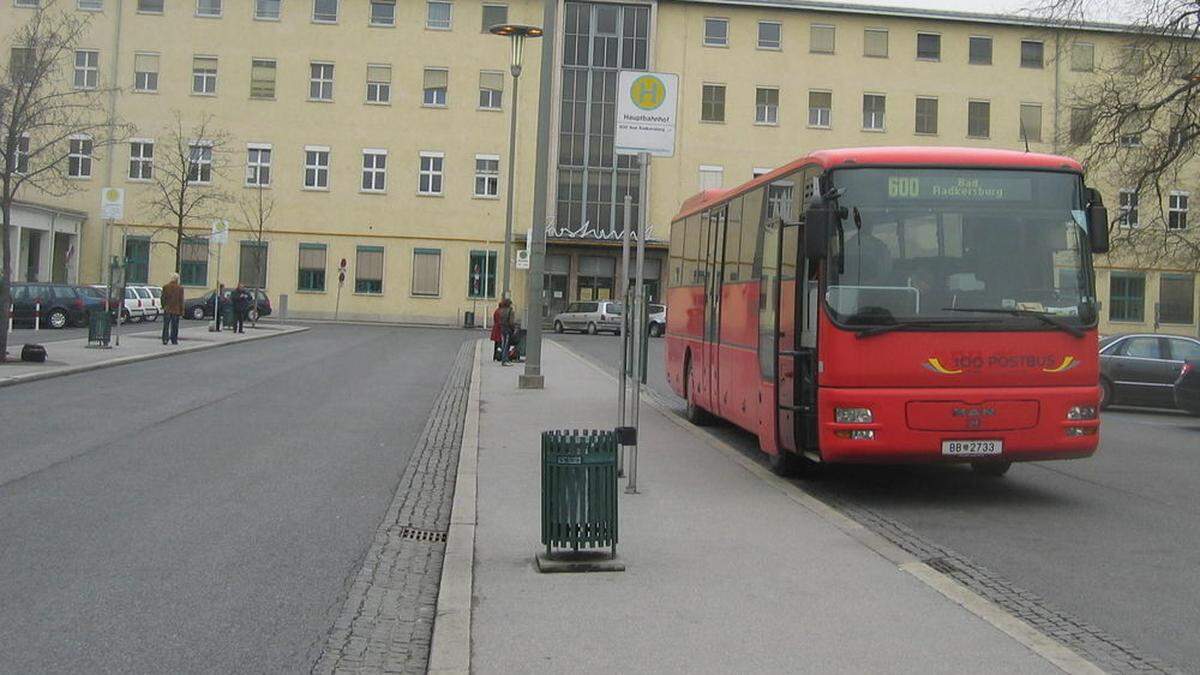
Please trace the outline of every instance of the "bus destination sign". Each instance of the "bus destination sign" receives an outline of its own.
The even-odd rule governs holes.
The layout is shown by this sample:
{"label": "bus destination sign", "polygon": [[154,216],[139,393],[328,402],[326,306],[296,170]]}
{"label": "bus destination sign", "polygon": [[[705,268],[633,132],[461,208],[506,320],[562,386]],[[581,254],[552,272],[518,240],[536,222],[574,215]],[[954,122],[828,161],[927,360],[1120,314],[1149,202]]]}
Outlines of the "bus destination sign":
{"label": "bus destination sign", "polygon": [[976,175],[958,177],[941,175],[892,174],[887,176],[887,193],[889,198],[902,200],[1000,202],[1016,201],[1027,202],[1032,199],[1032,182],[1029,177],[1007,176],[991,176],[983,177]]}

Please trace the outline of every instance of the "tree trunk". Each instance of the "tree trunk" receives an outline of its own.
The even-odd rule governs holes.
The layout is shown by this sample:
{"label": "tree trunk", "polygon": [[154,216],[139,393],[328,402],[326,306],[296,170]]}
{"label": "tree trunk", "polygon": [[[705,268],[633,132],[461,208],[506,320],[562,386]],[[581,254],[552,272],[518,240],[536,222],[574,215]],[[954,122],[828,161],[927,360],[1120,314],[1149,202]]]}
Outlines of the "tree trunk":
{"label": "tree trunk", "polygon": [[174,269],[175,273],[179,273],[181,269],[181,250],[184,230],[182,220],[181,218],[177,225],[176,234],[175,256]]}
{"label": "tree trunk", "polygon": [[11,300],[11,247],[10,234],[11,202],[6,184],[4,191],[3,199],[0,208],[2,212],[0,228],[0,236],[3,240],[2,249],[3,262],[0,274],[0,316],[0,362],[7,360],[7,349],[9,336],[8,329],[9,324],[8,317]]}

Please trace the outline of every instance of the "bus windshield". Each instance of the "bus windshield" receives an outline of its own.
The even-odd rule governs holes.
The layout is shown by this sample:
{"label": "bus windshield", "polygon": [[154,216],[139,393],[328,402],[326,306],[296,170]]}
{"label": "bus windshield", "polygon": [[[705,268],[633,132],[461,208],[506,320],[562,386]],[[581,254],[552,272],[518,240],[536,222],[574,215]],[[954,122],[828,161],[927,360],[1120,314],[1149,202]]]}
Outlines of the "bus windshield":
{"label": "bus windshield", "polygon": [[1081,179],[1077,174],[1041,171],[913,168],[835,169],[830,178],[844,217],[831,238],[826,277],[826,304],[835,322],[850,326],[977,324],[1024,329],[1068,324],[1072,330],[1095,323],[1096,316]]}

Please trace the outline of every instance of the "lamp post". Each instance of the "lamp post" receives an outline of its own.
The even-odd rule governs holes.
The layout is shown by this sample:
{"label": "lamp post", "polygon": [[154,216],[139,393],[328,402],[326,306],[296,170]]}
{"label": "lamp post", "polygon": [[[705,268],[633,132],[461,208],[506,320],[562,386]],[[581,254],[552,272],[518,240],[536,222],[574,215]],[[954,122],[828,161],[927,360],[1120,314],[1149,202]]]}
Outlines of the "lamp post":
{"label": "lamp post", "polygon": [[524,43],[526,38],[537,38],[542,36],[543,31],[540,27],[516,24],[497,24],[489,29],[491,33],[510,38],[511,48],[510,70],[513,82],[508,157],[506,220],[503,254],[502,299],[510,296],[511,246],[514,211],[513,201],[517,120],[518,106],[518,88]]}

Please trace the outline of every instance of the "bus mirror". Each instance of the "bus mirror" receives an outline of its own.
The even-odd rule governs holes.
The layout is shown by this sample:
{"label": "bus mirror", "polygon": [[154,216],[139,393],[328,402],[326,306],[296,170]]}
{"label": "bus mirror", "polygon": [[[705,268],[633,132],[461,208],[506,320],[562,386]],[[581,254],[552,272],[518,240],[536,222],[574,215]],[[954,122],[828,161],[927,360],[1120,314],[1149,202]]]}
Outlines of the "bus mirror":
{"label": "bus mirror", "polygon": [[827,254],[830,235],[833,227],[836,209],[830,205],[815,203],[807,209],[805,216],[804,237],[805,257],[814,260],[824,259]]}
{"label": "bus mirror", "polygon": [[1087,217],[1090,249],[1094,253],[1107,253],[1110,247],[1109,242],[1109,223],[1106,209],[1099,191],[1093,188],[1087,188]]}

